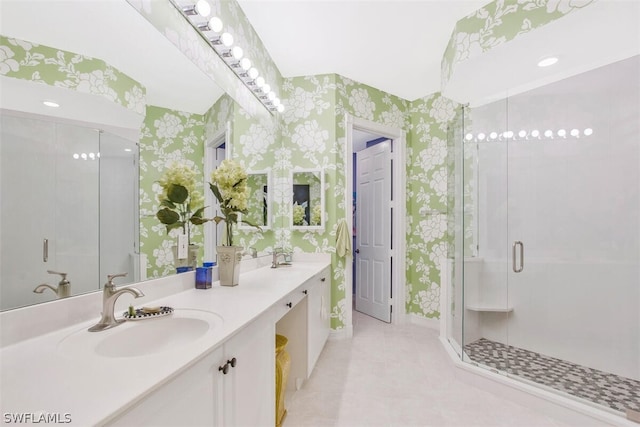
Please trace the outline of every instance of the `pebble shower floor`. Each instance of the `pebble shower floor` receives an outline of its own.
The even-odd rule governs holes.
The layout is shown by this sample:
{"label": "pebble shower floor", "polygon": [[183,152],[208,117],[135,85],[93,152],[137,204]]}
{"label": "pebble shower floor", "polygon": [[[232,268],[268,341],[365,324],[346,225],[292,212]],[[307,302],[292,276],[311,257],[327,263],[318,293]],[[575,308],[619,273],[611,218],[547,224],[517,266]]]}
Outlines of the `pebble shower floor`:
{"label": "pebble shower floor", "polygon": [[503,371],[516,376],[535,382],[623,413],[628,409],[640,411],[640,381],[635,380],[608,373],[530,351],[482,338],[465,346],[465,352],[473,362]]}

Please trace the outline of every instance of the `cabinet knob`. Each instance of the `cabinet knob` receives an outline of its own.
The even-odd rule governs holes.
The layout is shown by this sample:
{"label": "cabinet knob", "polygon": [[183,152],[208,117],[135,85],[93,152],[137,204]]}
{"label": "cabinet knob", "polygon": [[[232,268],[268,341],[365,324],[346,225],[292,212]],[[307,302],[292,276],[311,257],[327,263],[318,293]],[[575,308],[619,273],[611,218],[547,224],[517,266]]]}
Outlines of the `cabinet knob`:
{"label": "cabinet knob", "polygon": [[222,372],[225,376],[229,371],[229,361],[222,366],[219,367],[219,371],[223,371]]}
{"label": "cabinet knob", "polygon": [[303,293],[303,294],[307,295],[308,293],[308,292],[306,289],[302,291]]}
{"label": "cabinet knob", "polygon": [[320,280],[322,281],[320,282],[325,282],[326,280],[325,276],[324,278],[323,276]]}
{"label": "cabinet knob", "polygon": [[237,359],[235,357],[233,358],[232,359],[227,361],[227,364],[230,364],[232,368],[235,368],[237,363]]}
{"label": "cabinet knob", "polygon": [[292,302],[290,302],[286,304],[287,307],[292,308]]}

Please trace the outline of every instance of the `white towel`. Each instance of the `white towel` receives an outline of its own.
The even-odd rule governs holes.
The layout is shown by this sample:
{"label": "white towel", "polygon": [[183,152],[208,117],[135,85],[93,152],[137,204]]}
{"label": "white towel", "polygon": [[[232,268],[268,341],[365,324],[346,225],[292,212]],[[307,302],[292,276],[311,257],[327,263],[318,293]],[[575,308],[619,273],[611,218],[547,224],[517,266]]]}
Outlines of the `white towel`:
{"label": "white towel", "polygon": [[339,257],[345,257],[343,256],[352,257],[351,248],[351,235],[348,230],[348,226],[346,220],[342,219],[338,223],[336,235],[336,252]]}

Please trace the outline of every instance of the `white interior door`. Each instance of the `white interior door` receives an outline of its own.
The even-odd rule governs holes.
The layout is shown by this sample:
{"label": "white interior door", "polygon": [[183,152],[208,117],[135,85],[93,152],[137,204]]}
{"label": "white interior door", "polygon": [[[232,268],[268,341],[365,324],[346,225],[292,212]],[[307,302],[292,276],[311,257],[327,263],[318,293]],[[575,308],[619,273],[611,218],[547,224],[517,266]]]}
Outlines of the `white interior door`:
{"label": "white interior door", "polygon": [[356,175],[357,201],[356,210],[357,214],[356,253],[355,257],[356,267],[356,289],[355,310],[387,322],[391,322],[391,162],[391,142],[383,142],[356,153],[357,161]]}

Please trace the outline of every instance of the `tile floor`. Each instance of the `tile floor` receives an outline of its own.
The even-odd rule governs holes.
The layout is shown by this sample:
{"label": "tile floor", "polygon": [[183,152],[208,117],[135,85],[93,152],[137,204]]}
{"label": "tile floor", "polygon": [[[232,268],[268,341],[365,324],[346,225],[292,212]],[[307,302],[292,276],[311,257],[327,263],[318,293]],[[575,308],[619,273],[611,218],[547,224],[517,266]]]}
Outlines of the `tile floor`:
{"label": "tile floor", "polygon": [[438,339],[437,331],[413,324],[393,325],[384,323],[354,311],[354,337],[350,340],[339,340],[327,342],[310,380],[286,402],[288,413],[282,427],[315,426],[343,426],[347,427],[368,426],[475,426],[556,427],[569,425],[549,416],[465,383],[455,377],[454,366]]}
{"label": "tile floor", "polygon": [[465,351],[472,360],[480,364],[508,372],[534,382],[547,386],[623,413],[628,409],[640,411],[640,381],[627,378],[583,366],[527,350],[482,338],[465,346]]}

